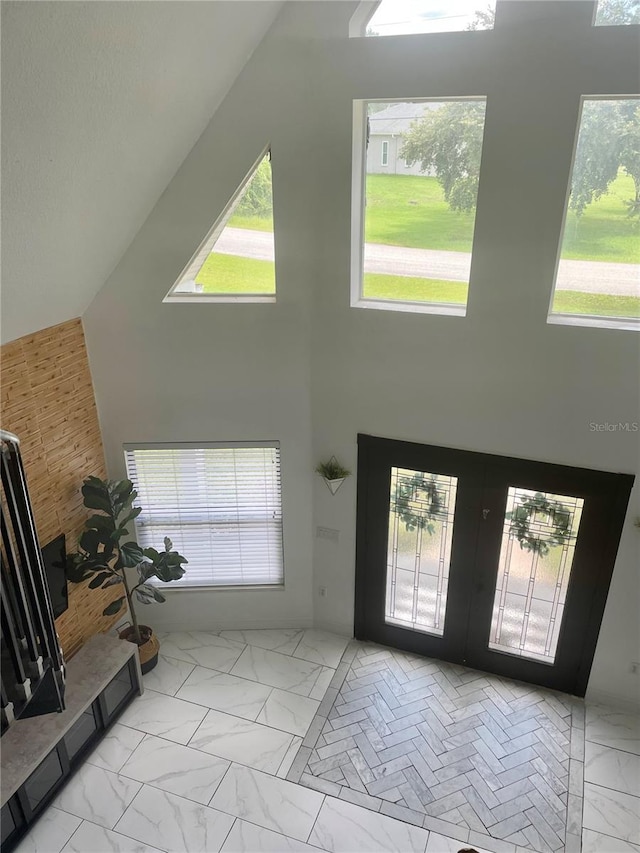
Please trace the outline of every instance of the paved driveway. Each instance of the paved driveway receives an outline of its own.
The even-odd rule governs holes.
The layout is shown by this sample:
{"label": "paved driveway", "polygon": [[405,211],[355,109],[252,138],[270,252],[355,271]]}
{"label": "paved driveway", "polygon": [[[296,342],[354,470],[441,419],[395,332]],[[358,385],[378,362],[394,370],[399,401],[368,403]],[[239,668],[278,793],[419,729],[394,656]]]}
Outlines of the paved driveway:
{"label": "paved driveway", "polygon": [[[409,248],[379,244],[365,244],[365,272],[468,282],[471,257],[469,253]],[[557,289],[564,290],[640,297],[640,270],[638,265],[587,261],[563,260],[560,264]],[[217,252],[262,260],[274,260],[274,242],[272,233],[227,227],[215,246]]]}

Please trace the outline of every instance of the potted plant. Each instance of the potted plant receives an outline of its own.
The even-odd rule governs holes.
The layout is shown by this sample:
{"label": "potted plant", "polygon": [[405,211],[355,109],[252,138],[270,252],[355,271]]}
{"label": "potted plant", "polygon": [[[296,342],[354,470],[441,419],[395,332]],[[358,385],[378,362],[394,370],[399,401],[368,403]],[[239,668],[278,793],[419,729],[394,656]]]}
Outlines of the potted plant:
{"label": "potted plant", "polygon": [[315,470],[324,480],[331,493],[335,495],[337,491],[344,481],[345,478],[352,473],[340,464],[334,455],[327,462],[321,463],[317,466]]}
{"label": "potted plant", "polygon": [[[156,586],[147,582],[154,577],[163,582],[178,580],[186,572],[181,564],[189,562],[173,549],[171,539],[164,537],[164,550],[160,552],[151,547],[143,549],[134,541],[121,542],[129,533],[126,525],[140,515],[141,509],[132,505],[137,495],[130,480],[104,480],[92,476],[85,479],[82,489],[86,508],[100,511],[85,522],[86,529],[80,536],[77,553],[68,554],[66,572],[69,580],[78,583],[90,578],[89,587],[103,589],[119,584],[123,585],[123,595],[111,602],[103,611],[104,616],[116,615],[127,602],[131,616],[132,626],[120,632],[120,637],[138,644],[143,674],[152,669],[157,663],[159,643],[149,626],[139,624],[134,605],[134,595],[139,603],[165,602],[165,597]],[[136,568],[138,581],[133,584],[127,576],[126,570]]]}

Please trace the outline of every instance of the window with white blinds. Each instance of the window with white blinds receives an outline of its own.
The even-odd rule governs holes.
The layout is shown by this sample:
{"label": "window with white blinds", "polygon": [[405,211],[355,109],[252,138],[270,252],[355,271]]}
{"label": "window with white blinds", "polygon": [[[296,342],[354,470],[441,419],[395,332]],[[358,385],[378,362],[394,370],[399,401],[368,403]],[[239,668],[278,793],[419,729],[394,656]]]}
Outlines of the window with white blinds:
{"label": "window with white blinds", "polygon": [[162,551],[164,537],[168,536],[177,550],[189,560],[183,579],[171,583],[173,587],[265,585],[281,585],[284,579],[281,494],[280,451],[278,442],[197,445],[124,445],[128,475],[138,493],[135,503],[143,508],[135,522],[138,542],[141,547],[152,547]]}

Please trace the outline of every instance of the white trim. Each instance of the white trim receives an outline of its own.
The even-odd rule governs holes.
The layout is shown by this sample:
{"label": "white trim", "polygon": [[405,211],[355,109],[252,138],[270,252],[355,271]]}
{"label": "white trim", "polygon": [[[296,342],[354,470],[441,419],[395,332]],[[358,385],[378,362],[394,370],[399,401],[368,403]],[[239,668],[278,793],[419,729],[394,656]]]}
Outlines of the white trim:
{"label": "white trim", "polygon": [[281,443],[277,440],[261,440],[257,441],[215,441],[193,442],[130,442],[122,444],[124,452],[135,450],[196,449],[214,449],[218,448],[225,449],[232,448],[259,448],[264,447],[279,448]]}
{"label": "white trim", "polygon": [[413,302],[407,301],[360,298],[359,300],[352,302],[352,307],[378,310],[445,315],[459,317],[465,317],[467,312],[465,305],[450,303]]}
{"label": "white trim", "polygon": [[259,303],[272,304],[277,302],[276,295],[254,294],[233,295],[196,293],[191,294],[182,292],[182,293],[169,294],[163,299],[163,303],[231,303]]}
{"label": "white trim", "polygon": [[351,241],[351,307],[360,306],[362,301],[362,285],[364,262],[364,209],[366,178],[366,144],[367,122],[367,101],[361,100],[355,100],[353,104],[352,163]]}
{"label": "white trim", "polygon": [[595,315],[569,314],[556,313],[548,315],[547,324],[597,328],[614,330],[635,331],[640,331],[640,318],[623,318]]}
{"label": "white trim", "polygon": [[[235,207],[260,164],[270,152],[272,143],[268,143],[245,176],[216,220],[189,260],[164,298],[162,303],[194,302],[276,302],[276,294],[213,294],[209,295],[201,292],[191,293],[187,291],[176,292],[176,288],[181,284],[192,266],[204,250],[209,247],[213,248],[232,215]],[[195,271],[193,276],[195,280]]]}
{"label": "white trim", "polygon": [[380,166],[389,166],[389,140],[381,140],[381,161]]}
{"label": "white trim", "polygon": [[349,30],[348,34],[350,38],[364,37],[366,33],[366,29],[370,21],[380,4],[381,0],[364,0],[359,5],[353,15],[349,23]]}

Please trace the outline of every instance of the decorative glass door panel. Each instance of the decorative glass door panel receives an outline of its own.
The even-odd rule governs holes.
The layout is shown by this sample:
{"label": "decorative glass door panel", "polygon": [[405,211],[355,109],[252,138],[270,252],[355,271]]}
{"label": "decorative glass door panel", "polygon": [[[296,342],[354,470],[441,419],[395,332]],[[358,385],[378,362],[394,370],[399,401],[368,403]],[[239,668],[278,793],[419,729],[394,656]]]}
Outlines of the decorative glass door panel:
{"label": "decorative glass door panel", "polygon": [[582,498],[538,492],[511,486],[508,491],[488,648],[551,664],[554,663],[584,502]]}
{"label": "decorative glass door panel", "polygon": [[626,475],[359,435],[355,621],[355,637],[582,696],[585,692],[634,477]]}
{"label": "decorative glass door panel", "polygon": [[385,623],[442,636],[444,631],[457,482],[454,477],[394,467],[391,470],[391,483],[389,505],[385,615]]}

